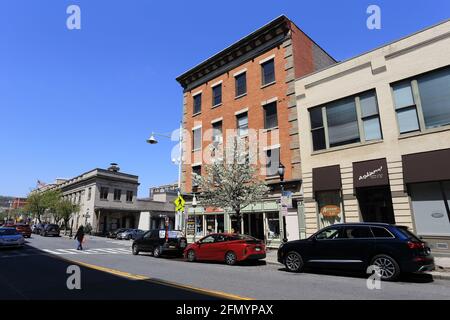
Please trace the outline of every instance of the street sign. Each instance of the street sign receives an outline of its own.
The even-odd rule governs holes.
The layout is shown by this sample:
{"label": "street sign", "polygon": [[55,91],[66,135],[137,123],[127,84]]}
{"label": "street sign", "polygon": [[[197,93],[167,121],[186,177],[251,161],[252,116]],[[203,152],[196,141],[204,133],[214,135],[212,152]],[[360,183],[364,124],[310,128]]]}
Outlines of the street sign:
{"label": "street sign", "polygon": [[176,211],[183,211],[184,209],[185,201],[181,195],[180,195],[174,200],[175,208],[176,206]]}

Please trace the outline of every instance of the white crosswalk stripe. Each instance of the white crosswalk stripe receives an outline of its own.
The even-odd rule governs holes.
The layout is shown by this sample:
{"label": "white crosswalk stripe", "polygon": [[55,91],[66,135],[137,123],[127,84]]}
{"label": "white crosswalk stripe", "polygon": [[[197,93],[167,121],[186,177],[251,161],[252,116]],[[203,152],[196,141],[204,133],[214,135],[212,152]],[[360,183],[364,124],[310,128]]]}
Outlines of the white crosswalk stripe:
{"label": "white crosswalk stripe", "polygon": [[33,249],[27,248],[19,249],[12,251],[0,251],[0,259],[5,258],[10,258],[31,256],[42,255],[43,252],[54,255],[103,255],[126,254],[131,254],[131,249],[118,247],[120,248],[87,248],[83,250],[78,250],[70,248],[68,249]]}

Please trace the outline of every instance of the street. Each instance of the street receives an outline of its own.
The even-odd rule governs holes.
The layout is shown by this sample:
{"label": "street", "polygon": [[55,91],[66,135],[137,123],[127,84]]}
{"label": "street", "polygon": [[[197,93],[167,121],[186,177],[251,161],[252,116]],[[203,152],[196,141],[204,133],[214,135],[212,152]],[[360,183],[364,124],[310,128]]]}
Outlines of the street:
{"label": "street", "polygon": [[[366,278],[357,274],[330,272],[308,272],[297,274],[287,273],[281,264],[249,263],[232,266],[216,263],[188,263],[179,258],[155,258],[145,254],[133,256],[130,249],[131,241],[122,241],[88,236],[84,252],[76,251],[76,241],[63,237],[50,238],[33,235],[23,249],[1,249],[0,254],[0,299],[212,299],[216,298],[227,299],[382,299],[450,299],[450,282],[443,280],[432,280],[429,275],[421,275],[404,277],[398,282],[393,283],[383,282],[380,289],[367,289]],[[67,267],[72,264],[78,264],[81,269],[81,290],[69,290],[66,285],[67,277]]]}

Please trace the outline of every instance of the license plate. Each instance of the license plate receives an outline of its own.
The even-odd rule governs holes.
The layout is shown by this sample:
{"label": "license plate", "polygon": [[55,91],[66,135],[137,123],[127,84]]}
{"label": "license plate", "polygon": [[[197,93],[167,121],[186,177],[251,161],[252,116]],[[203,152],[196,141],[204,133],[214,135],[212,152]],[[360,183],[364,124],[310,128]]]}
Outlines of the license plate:
{"label": "license plate", "polygon": [[255,247],[255,251],[261,251],[261,248],[257,247],[256,249]]}
{"label": "license plate", "polygon": [[176,247],[174,246],[169,246],[169,248],[173,249],[174,248]]}

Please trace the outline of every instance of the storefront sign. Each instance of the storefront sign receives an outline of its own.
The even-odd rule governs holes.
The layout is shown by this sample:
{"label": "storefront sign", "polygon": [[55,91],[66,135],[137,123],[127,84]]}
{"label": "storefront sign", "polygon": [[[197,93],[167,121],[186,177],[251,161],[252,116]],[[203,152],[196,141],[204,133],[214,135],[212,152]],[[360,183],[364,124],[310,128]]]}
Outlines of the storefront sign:
{"label": "storefront sign", "polygon": [[354,188],[365,187],[376,186],[389,185],[388,175],[387,168],[387,163],[385,158],[379,159],[360,162],[353,163]]}
{"label": "storefront sign", "polygon": [[285,191],[282,193],[281,202],[281,206],[284,207],[289,208],[289,209],[293,208],[292,197],[292,192],[290,191]]}
{"label": "storefront sign", "polygon": [[195,222],[194,215],[193,217],[192,215],[188,217],[187,224],[187,235],[194,235],[195,229]]}
{"label": "storefront sign", "polygon": [[325,217],[336,217],[340,215],[341,210],[339,206],[333,205],[326,205],[320,209],[320,213]]}

